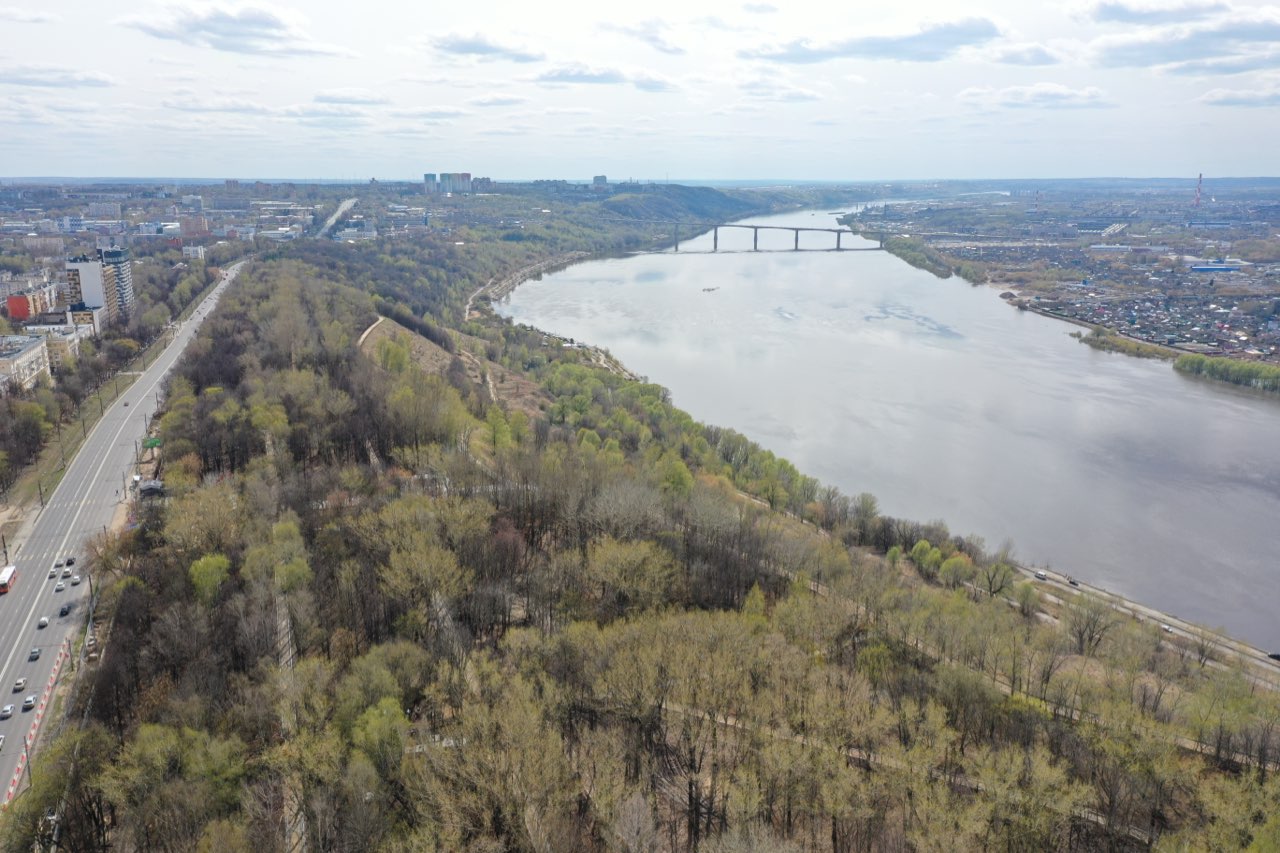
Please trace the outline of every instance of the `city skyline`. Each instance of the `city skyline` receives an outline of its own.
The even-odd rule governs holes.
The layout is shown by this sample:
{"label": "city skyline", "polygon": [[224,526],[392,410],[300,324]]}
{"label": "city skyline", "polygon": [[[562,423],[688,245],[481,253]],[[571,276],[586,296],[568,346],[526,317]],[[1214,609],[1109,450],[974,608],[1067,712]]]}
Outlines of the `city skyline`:
{"label": "city skyline", "polygon": [[9,36],[0,59],[0,112],[8,132],[0,142],[5,177],[63,175],[357,179],[419,177],[424,171],[456,168],[496,178],[563,177],[844,180],[1017,177],[1264,175],[1274,171],[1269,142],[1280,126],[1280,6],[1211,0],[1159,4],[1112,0],[1029,9],[1008,0],[992,0],[960,11],[940,3],[910,2],[868,13],[814,3],[647,4],[641,12],[606,16],[589,3],[562,3],[534,8],[493,4],[406,10],[377,0],[359,7],[329,3],[151,4],[120,13],[72,0],[51,10],[26,0],[0,0],[0,24]]}

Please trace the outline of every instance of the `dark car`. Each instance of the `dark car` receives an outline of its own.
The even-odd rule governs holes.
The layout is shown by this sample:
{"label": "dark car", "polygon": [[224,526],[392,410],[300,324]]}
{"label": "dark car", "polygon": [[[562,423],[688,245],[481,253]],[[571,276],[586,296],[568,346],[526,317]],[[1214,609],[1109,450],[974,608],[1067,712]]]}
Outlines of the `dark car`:
{"label": "dark car", "polygon": [[1268,655],[1269,658],[1273,660],[1280,661],[1280,652],[1273,652]]}
{"label": "dark car", "polygon": [[67,557],[65,561],[66,566],[74,566],[76,562],[76,557]]}
{"label": "dark car", "polygon": [[34,647],[30,650],[29,657],[29,661],[34,661],[39,659],[41,654],[41,649],[38,647]]}
{"label": "dark car", "polygon": [[64,603],[61,607],[59,612],[59,616],[65,617],[69,614],[72,608],[70,603]]}

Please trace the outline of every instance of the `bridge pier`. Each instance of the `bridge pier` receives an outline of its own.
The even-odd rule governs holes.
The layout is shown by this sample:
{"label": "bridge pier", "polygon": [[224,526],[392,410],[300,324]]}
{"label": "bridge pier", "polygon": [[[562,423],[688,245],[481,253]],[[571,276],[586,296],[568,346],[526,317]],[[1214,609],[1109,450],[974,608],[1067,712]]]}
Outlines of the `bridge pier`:
{"label": "bridge pier", "polygon": [[674,247],[673,252],[679,252],[679,246],[678,225],[673,225],[673,241]]}
{"label": "bridge pier", "polygon": [[718,226],[713,229],[713,252],[718,251]]}
{"label": "bridge pier", "polygon": [[836,251],[841,251],[841,241],[843,232],[837,231]]}
{"label": "bridge pier", "polygon": [[799,240],[800,228],[794,229],[794,243],[793,250],[798,252],[799,248]]}
{"label": "bridge pier", "polygon": [[753,227],[753,251],[758,251],[758,237],[759,227]]}

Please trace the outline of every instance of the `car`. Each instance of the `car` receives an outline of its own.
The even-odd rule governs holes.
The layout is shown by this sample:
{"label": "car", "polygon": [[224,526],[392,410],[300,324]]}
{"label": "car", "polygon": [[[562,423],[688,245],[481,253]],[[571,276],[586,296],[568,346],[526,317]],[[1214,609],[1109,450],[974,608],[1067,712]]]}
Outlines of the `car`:
{"label": "car", "polygon": [[65,560],[59,559],[54,564],[55,568],[63,568],[65,564]]}
{"label": "car", "polygon": [[1048,577],[1046,571],[1035,571],[1035,578],[1042,581],[1047,580]]}
{"label": "car", "polygon": [[38,629],[42,629],[47,627],[49,623],[48,617],[41,617],[38,621],[37,625]]}
{"label": "car", "polygon": [[66,566],[74,566],[76,562],[76,558],[73,556],[68,556],[65,561]]}
{"label": "car", "polygon": [[1078,587],[1080,583],[1073,577],[1069,577],[1068,582],[1070,585]]}
{"label": "car", "polygon": [[1172,626],[1166,623],[1161,623],[1161,629],[1163,632],[1173,634],[1174,630]]}
{"label": "car", "polygon": [[5,741],[5,737],[4,735],[0,735],[0,752],[1,750],[2,752]]}
{"label": "car", "polygon": [[7,704],[0,708],[0,719],[6,719],[12,717],[15,711],[15,706],[12,704]]}
{"label": "car", "polygon": [[71,577],[73,571],[69,568],[64,568],[61,573],[61,577],[65,579]]}
{"label": "car", "polygon": [[1280,661],[1280,652],[1274,652],[1267,654],[1269,658],[1276,661]]}
{"label": "car", "polygon": [[71,579],[71,586],[79,585],[81,582],[81,575],[74,575]]}
{"label": "car", "polygon": [[128,407],[129,406],[129,402],[128,401],[124,401],[123,404],[124,407]]}
{"label": "car", "polygon": [[14,684],[12,692],[19,693],[26,689],[28,679],[24,677],[16,680]]}
{"label": "car", "polygon": [[58,570],[55,566],[55,568],[50,568],[48,576],[50,578],[54,578],[58,575]]}
{"label": "car", "polygon": [[68,615],[72,609],[72,605],[69,603],[64,603],[61,607],[59,613],[59,617],[64,617]]}
{"label": "car", "polygon": [[37,702],[37,698],[35,694],[30,694],[25,697],[22,708],[25,711],[33,710]]}
{"label": "car", "polygon": [[34,647],[30,650],[29,657],[29,661],[35,661],[39,659],[41,654],[41,650],[40,647]]}
{"label": "car", "polygon": [[55,586],[55,592],[61,592],[66,588],[66,584],[60,580]]}

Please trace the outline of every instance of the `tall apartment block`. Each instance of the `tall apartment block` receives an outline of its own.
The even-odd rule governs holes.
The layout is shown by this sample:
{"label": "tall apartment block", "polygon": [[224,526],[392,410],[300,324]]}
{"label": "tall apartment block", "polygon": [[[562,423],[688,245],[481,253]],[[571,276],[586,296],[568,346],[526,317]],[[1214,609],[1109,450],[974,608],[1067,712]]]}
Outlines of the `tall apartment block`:
{"label": "tall apartment block", "polygon": [[100,250],[99,254],[104,268],[109,267],[113,268],[119,313],[126,318],[132,315],[135,299],[132,278],[132,266],[131,255],[128,249],[116,246],[109,249]]}
{"label": "tall apartment block", "polygon": [[[67,301],[72,310],[81,305],[88,308],[106,308],[108,321],[114,320],[119,314],[119,293],[116,282],[116,266],[104,264],[101,259],[81,256],[69,259],[66,263],[67,291]],[[132,293],[130,280],[130,295]]]}

